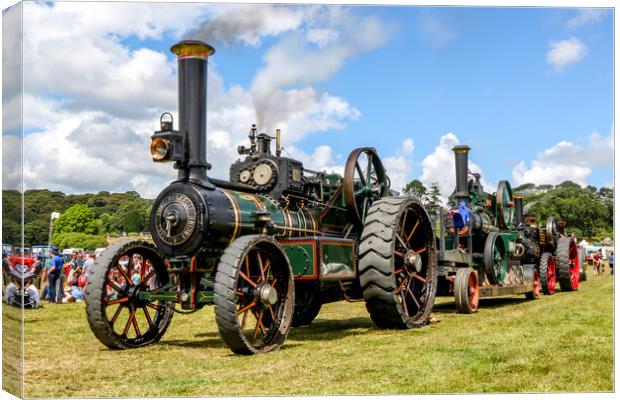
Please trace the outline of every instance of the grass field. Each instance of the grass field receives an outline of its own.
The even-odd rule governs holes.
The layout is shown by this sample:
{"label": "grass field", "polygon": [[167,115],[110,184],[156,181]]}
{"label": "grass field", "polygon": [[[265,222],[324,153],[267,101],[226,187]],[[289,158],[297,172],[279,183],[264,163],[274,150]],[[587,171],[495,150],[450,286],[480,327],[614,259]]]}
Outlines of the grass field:
{"label": "grass field", "polygon": [[219,337],[212,306],[190,316],[175,316],[167,333],[158,345],[130,351],[111,351],[98,342],[90,331],[85,317],[84,304],[47,305],[42,309],[25,312],[25,396],[30,397],[107,397],[244,395],[377,394],[505,392],[613,391],[613,278],[606,274],[583,282],[579,292],[561,293],[528,302],[522,296],[482,301],[480,311],[473,315],[456,314],[450,298],[440,298],[433,315],[438,322],[422,329],[405,331],[381,330],[374,328],[362,303],[336,303],[325,305],[315,322],[309,327],[292,329],[284,347],[279,351],[264,355],[248,357],[233,355]]}

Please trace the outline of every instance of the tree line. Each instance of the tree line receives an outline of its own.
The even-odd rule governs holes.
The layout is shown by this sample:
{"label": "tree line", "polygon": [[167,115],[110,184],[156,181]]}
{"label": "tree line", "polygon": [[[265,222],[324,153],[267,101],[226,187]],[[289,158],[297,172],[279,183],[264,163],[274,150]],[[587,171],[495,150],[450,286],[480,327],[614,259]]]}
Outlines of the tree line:
{"label": "tree line", "polygon": [[[50,218],[52,211],[61,213],[60,218],[54,220],[52,243],[60,248],[77,247],[91,249],[107,246],[106,236],[125,233],[129,235],[148,230],[148,220],[153,201],[148,199],[141,198],[137,192],[115,193],[104,191],[94,194],[73,194],[67,195],[59,191],[44,190],[26,190],[24,197],[24,238],[25,246],[44,245],[48,243]],[[2,190],[2,207],[3,219],[2,228],[3,242],[15,245],[20,244],[21,206],[21,194],[14,190]]]}
{"label": "tree line", "polygon": [[[536,185],[532,183],[527,183],[512,189],[513,194],[524,194],[524,214],[534,217],[539,223],[546,220],[547,216],[553,216],[558,220],[566,221],[567,232],[574,233],[577,237],[598,240],[613,236],[613,189],[605,187],[597,188],[593,186],[582,187],[571,181],[566,181],[556,185]],[[420,180],[413,180],[404,187],[403,192],[418,199],[426,206],[441,204],[440,194],[436,183],[427,188]]]}

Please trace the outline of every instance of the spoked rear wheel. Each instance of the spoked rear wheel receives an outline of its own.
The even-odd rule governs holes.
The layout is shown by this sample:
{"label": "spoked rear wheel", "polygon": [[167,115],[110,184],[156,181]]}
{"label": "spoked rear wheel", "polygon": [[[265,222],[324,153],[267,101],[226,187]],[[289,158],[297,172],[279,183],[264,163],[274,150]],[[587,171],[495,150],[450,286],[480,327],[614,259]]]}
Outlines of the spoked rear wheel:
{"label": "spoked rear wheel", "polygon": [[550,253],[542,253],[540,260],[539,269],[538,269],[541,288],[542,293],[549,295],[555,294],[556,278],[556,270],[554,256]]}
{"label": "spoked rear wheel", "polygon": [[241,354],[265,353],[278,349],[285,340],[291,324],[294,302],[294,287],[290,265],[279,244],[271,237],[260,235],[249,235],[238,238],[226,249],[217,268],[214,298],[216,321],[223,339],[234,353]]}
{"label": "spoked rear wheel", "polygon": [[362,234],[359,249],[359,278],[367,309],[376,325],[382,328],[408,328],[424,326],[429,320],[436,292],[437,262],[434,245],[434,235],[431,222],[423,207],[411,198],[388,197],[376,201],[370,209]]}
{"label": "spoked rear wheel", "polygon": [[163,257],[150,242],[139,241],[131,241],[109,247],[96,261],[88,276],[85,296],[87,317],[91,330],[102,343],[113,349],[125,349],[145,346],[157,342],[164,334],[172,319],[172,311],[162,300],[157,303],[142,299],[141,293],[156,291],[168,283],[169,278]]}
{"label": "spoked rear wheel", "polygon": [[573,291],[578,289],[579,285],[579,256],[576,243],[572,237],[560,237],[557,246],[558,270],[558,279],[562,291]]}

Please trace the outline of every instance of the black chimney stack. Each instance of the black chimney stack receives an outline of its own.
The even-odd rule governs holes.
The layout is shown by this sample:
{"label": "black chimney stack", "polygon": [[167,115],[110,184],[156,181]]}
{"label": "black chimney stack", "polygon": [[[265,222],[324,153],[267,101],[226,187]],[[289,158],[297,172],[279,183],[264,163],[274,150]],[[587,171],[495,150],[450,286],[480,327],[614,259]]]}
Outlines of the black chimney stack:
{"label": "black chimney stack", "polygon": [[455,155],[456,184],[455,196],[459,202],[463,201],[467,204],[469,204],[468,176],[468,154],[470,150],[470,147],[463,145],[459,145],[452,148]]}
{"label": "black chimney stack", "polygon": [[514,196],[513,194],[514,206],[514,219],[516,226],[519,226],[523,221],[523,196],[521,195],[515,194]]}
{"label": "black chimney stack", "polygon": [[195,184],[209,187],[206,171],[208,166],[206,157],[207,135],[206,128],[207,90],[207,58],[215,52],[214,48],[204,42],[191,40],[184,40],[172,46],[171,51],[177,55],[178,65],[179,119],[179,130],[184,137],[188,156],[187,171],[178,171]]}

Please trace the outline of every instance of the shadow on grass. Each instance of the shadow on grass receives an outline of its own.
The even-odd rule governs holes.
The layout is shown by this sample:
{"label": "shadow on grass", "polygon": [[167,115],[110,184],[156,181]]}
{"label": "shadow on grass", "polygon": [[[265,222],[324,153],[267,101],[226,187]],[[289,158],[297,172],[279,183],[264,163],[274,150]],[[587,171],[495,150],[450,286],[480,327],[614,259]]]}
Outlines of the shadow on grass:
{"label": "shadow on grass", "polygon": [[288,337],[294,340],[306,340],[325,341],[363,334],[369,329],[376,329],[370,317],[357,317],[355,318],[333,320],[319,319],[315,320],[311,325],[293,328],[291,330]]}
{"label": "shadow on grass", "polygon": [[[510,297],[500,297],[496,298],[492,298],[480,299],[478,309],[492,309],[499,308],[511,305],[521,304],[528,303],[532,301],[524,298]],[[443,313],[457,313],[456,308],[454,302],[441,302],[443,303],[433,305],[433,311]]]}

